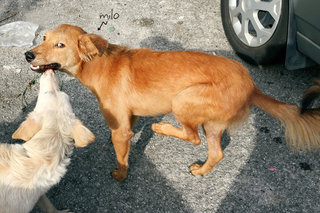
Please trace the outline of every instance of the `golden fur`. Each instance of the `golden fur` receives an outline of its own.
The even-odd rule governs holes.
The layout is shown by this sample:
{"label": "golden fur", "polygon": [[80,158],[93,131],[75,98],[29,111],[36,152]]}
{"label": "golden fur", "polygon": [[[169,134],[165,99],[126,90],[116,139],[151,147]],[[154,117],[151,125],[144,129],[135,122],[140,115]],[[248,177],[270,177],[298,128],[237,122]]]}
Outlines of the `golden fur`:
{"label": "golden fur", "polygon": [[[224,57],[210,55],[199,52],[183,51],[160,52],[147,49],[129,49],[125,47],[110,44],[100,36],[93,34],[88,34],[79,27],[68,25],[62,25],[51,31],[47,32],[45,41],[40,45],[29,51],[35,57],[27,60],[33,65],[42,67],[53,63],[59,64],[59,69],[75,77],[95,94],[98,99],[101,111],[112,132],[112,140],[117,157],[118,169],[113,171],[112,175],[116,180],[121,181],[127,176],[128,158],[130,147],[129,139],[133,135],[132,127],[139,116],[153,116],[172,112],[184,128],[180,129],[167,123],[157,123],[152,125],[152,129],[159,134],[176,137],[186,141],[190,141],[196,145],[200,144],[200,139],[198,135],[198,125],[203,125],[208,145],[208,159],[204,165],[193,164],[190,168],[191,173],[195,175],[203,175],[210,171],[223,157],[223,152],[221,146],[221,136],[224,130],[245,119],[253,105],[257,105],[277,118],[285,125],[289,144],[296,149],[314,149],[320,146],[320,139],[319,113],[307,113],[300,115],[298,107],[279,102],[261,93],[254,84],[246,68],[236,61]],[[65,44],[60,48],[56,47],[58,43]]]}
{"label": "golden fur", "polygon": [[[58,86],[58,82],[52,70],[42,75],[40,79],[40,90],[36,106],[33,112],[30,113],[27,118],[14,133],[12,137],[14,138],[26,140],[24,144],[0,144],[0,213],[19,213],[30,212],[37,201],[40,207],[46,212],[58,212],[44,195],[53,185],[57,184],[66,172],[66,168],[70,161],[70,157],[73,147],[73,138],[76,146],[84,147],[94,140],[94,136],[74,115],[67,95],[59,90]],[[63,213],[69,211],[59,211]]]}

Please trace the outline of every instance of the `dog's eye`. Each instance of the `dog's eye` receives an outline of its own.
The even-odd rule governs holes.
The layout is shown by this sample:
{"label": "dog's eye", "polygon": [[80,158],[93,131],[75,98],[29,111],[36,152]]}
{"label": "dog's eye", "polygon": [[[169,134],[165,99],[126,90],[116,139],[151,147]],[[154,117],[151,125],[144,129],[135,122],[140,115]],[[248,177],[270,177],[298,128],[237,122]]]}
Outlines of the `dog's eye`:
{"label": "dog's eye", "polygon": [[46,36],[43,36],[43,41],[47,40],[46,39]]}
{"label": "dog's eye", "polygon": [[59,43],[54,46],[60,48],[62,48],[66,46],[62,43]]}

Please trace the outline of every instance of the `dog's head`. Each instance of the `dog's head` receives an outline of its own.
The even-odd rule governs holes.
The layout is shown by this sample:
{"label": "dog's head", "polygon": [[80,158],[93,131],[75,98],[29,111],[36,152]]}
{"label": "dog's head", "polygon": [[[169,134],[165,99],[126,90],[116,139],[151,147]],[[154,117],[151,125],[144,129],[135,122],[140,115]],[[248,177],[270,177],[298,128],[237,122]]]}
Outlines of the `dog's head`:
{"label": "dog's head", "polygon": [[76,147],[84,147],[95,140],[93,133],[83,125],[79,119],[75,117],[67,94],[59,90],[59,85],[58,80],[53,70],[48,69],[42,75],[40,79],[40,86],[39,93],[36,105],[34,111],[29,114],[27,118],[19,127],[11,137],[15,139],[29,140],[37,133],[42,129],[57,129],[62,132],[66,136],[74,139]]}
{"label": "dog's head", "polygon": [[48,69],[58,70],[63,71],[69,74],[69,75],[76,76],[76,73],[80,66],[83,61],[86,62],[90,60],[97,55],[101,55],[107,50],[108,46],[108,42],[100,36],[93,34],[88,34],[82,29],[76,26],[69,25],[63,24],[57,28],[46,33],[43,39],[43,43],[33,49],[26,52],[25,55],[26,59],[31,65],[31,70],[38,72],[43,72]]}

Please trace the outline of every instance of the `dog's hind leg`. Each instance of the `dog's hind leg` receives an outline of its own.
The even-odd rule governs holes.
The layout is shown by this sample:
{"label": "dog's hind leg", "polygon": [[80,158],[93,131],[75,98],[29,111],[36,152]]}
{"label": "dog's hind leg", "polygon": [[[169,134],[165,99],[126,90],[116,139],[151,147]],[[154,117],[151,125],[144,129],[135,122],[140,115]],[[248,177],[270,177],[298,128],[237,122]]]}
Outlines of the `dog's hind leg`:
{"label": "dog's hind leg", "polygon": [[159,134],[176,137],[183,140],[192,142],[193,144],[198,145],[201,143],[198,133],[198,125],[203,123],[209,120],[208,118],[213,114],[214,108],[212,108],[212,99],[212,95],[210,95],[212,92],[212,86],[205,84],[199,84],[188,88],[182,91],[173,99],[172,104],[172,111],[177,119],[184,128],[179,128],[175,127],[168,123],[156,123],[152,125],[152,130]]}
{"label": "dog's hind leg", "polygon": [[185,123],[181,123],[183,127],[184,128],[179,128],[175,127],[168,123],[160,122],[161,123],[156,123],[152,124],[152,130],[159,134],[175,137],[181,139],[185,141],[189,141],[193,143],[195,145],[199,145],[201,142],[200,138],[199,138],[197,130],[199,130],[198,129],[197,125],[193,125]]}
{"label": "dog's hind leg", "polygon": [[189,168],[191,173],[194,175],[203,175],[211,171],[216,164],[223,159],[224,156],[221,145],[221,137],[225,128],[225,126],[221,124],[217,124],[213,122],[209,121],[203,125],[204,131],[205,129],[206,138],[208,145],[208,156],[207,160],[202,166],[196,163],[191,165]]}

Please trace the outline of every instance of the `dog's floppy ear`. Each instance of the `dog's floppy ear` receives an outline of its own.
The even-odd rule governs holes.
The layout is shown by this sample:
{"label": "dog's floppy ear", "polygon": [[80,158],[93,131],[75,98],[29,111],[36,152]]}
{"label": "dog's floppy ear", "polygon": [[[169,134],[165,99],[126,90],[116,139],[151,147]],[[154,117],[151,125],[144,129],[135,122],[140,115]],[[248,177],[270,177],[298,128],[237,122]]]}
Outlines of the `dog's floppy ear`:
{"label": "dog's floppy ear", "polygon": [[91,60],[93,57],[97,55],[102,56],[105,51],[107,50],[108,46],[108,42],[100,36],[95,34],[81,34],[78,39],[78,43],[79,55],[81,59],[87,62]]}
{"label": "dog's floppy ear", "polygon": [[94,135],[90,130],[85,127],[79,119],[76,119],[75,123],[73,125],[71,135],[75,142],[75,146],[78,147],[84,147],[91,143],[95,140],[95,136]]}
{"label": "dog's floppy ear", "polygon": [[17,130],[13,133],[12,138],[15,139],[20,139],[26,141],[30,140],[42,127],[42,125],[41,123],[36,121],[29,115],[25,121],[21,123],[21,124]]}

